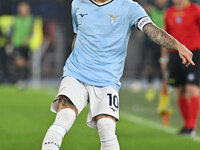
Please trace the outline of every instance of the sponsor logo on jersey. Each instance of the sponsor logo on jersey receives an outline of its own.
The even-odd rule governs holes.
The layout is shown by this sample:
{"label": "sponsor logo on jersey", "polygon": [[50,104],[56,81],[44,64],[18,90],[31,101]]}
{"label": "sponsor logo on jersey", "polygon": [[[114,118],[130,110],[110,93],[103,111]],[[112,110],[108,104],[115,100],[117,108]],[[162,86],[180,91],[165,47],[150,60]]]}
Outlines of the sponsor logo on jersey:
{"label": "sponsor logo on jersey", "polygon": [[113,110],[113,112],[119,111],[118,110],[112,107],[110,107],[111,110]]}
{"label": "sponsor logo on jersey", "polygon": [[87,13],[85,14],[79,14],[82,18],[87,15],[89,14]]}

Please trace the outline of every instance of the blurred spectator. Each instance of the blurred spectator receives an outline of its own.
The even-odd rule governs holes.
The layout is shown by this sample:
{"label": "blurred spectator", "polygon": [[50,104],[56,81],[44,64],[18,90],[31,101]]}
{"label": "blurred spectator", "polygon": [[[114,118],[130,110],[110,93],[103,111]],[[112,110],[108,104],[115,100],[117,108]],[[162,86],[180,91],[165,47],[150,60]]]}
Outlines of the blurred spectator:
{"label": "blurred spectator", "polygon": [[29,4],[26,2],[20,2],[18,6],[18,15],[15,16],[14,22],[12,30],[11,43],[14,49],[14,64],[16,68],[16,81],[17,79],[18,83],[22,83],[22,81],[24,81],[28,78],[29,70],[29,52],[30,54],[29,46],[31,35],[32,35],[34,18],[32,14],[30,13],[31,9]]}
{"label": "blurred spectator", "polygon": [[8,15],[4,15],[0,16],[0,83],[3,82],[7,82],[11,80],[10,77],[9,68],[8,70],[9,66],[8,68],[8,63],[7,63],[9,58],[8,56],[8,52],[6,52],[6,47],[9,41],[8,36],[10,28],[13,22],[13,17]]}
{"label": "blurred spectator", "polygon": [[6,75],[5,72],[6,74],[6,56],[5,52],[6,38],[4,34],[3,33],[2,28],[0,23],[0,83],[3,82],[4,79]]}
{"label": "blurred spectator", "polygon": [[[147,78],[148,86],[148,90],[145,97],[146,97],[146,99],[150,101],[154,99],[156,91],[152,88],[152,84],[155,77],[160,78],[161,76],[160,66],[159,61],[160,53],[161,49],[160,46],[153,42],[150,38],[146,37],[145,38],[142,50],[142,60],[144,60],[143,65],[146,71],[145,73]],[[158,27],[163,28],[164,26],[164,14],[166,9],[167,1],[168,0],[154,0],[154,5],[147,4],[145,7],[146,10],[150,16],[152,20]]]}

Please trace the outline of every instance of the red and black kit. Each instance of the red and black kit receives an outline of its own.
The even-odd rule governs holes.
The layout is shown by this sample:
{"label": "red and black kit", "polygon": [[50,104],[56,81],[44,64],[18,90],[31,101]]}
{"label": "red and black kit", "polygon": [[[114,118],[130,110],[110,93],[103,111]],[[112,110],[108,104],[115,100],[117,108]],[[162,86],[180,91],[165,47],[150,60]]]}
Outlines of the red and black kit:
{"label": "red and black kit", "polygon": [[188,49],[192,51],[194,55],[193,60],[194,61],[196,65],[195,66],[191,66],[191,65],[187,68],[183,65],[181,60],[179,56],[175,50],[170,50],[170,57],[169,70],[170,74],[169,83],[170,84],[174,86],[184,85],[188,83],[199,85],[200,79],[200,26],[200,6],[196,4],[192,3],[189,2],[186,7],[180,10],[173,6],[168,9],[165,16],[165,28],[168,33],[174,37],[181,43],[185,45]]}

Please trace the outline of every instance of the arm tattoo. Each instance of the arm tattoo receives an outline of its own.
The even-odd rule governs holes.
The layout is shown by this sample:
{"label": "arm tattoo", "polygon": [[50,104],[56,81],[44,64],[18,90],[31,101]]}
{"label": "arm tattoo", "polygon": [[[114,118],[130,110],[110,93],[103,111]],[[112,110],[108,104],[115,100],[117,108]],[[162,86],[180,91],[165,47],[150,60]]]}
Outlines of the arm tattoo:
{"label": "arm tattoo", "polygon": [[70,100],[64,99],[62,102],[62,106],[65,106],[69,104],[71,105],[72,104],[68,101]]}
{"label": "arm tattoo", "polygon": [[175,49],[176,51],[177,47],[177,44],[179,44],[179,42],[165,31],[164,30],[157,27],[153,24],[148,24],[144,27],[144,31],[153,41],[162,46],[169,49]]}
{"label": "arm tattoo", "polygon": [[63,106],[71,105],[74,106],[70,100],[66,97],[61,95],[60,97],[59,95],[59,103]]}

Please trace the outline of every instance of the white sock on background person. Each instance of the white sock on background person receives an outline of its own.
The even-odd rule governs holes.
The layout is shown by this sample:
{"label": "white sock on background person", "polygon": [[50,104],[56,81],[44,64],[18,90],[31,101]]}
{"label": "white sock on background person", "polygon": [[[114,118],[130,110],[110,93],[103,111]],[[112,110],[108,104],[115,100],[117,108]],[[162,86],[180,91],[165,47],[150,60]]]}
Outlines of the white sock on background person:
{"label": "white sock on background person", "polygon": [[99,120],[98,119],[97,126],[97,127],[99,135],[101,142],[101,150],[120,150],[119,143],[117,137],[115,133],[116,128],[116,124],[112,119],[108,118],[103,118]]}
{"label": "white sock on background person", "polygon": [[43,141],[42,148],[42,150],[59,150],[62,143],[62,140],[64,136],[69,130],[72,126],[76,118],[76,114],[75,113],[72,109],[68,108],[66,108],[61,110],[57,113],[55,121],[51,127],[48,130]]}

